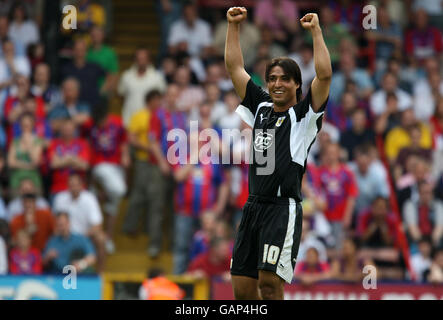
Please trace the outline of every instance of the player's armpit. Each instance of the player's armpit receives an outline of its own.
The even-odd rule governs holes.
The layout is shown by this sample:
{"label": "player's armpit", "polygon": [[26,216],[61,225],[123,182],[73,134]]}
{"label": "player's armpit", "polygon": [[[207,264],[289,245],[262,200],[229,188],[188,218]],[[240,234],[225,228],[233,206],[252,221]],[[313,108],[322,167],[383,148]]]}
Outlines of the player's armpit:
{"label": "player's armpit", "polygon": [[329,91],[331,80],[331,78],[320,79],[316,76],[313,80],[311,84],[311,95],[312,107],[315,112],[319,112],[322,105],[326,102],[329,95]]}

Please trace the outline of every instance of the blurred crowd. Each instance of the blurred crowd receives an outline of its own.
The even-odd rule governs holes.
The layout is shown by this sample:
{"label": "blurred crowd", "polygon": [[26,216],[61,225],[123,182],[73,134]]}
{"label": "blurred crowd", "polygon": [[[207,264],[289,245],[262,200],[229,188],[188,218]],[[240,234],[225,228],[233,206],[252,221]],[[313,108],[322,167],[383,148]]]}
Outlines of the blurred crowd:
{"label": "blurred crowd", "polygon": [[[74,265],[79,272],[102,273],[108,255],[115,253],[115,234],[120,233],[133,238],[143,231],[149,234],[146,254],[154,260],[165,250],[165,238],[170,237],[174,273],[228,280],[233,241],[248,194],[248,166],[245,158],[241,163],[221,164],[222,153],[229,149],[231,157],[249,150],[248,137],[252,133],[235,112],[240,101],[226,72],[223,57],[227,23],[225,17],[227,6],[240,5],[248,8],[248,21],[242,24],[240,38],[246,68],[255,83],[267,90],[264,75],[267,61],[276,56],[290,56],[300,65],[305,94],[315,74],[311,37],[297,22],[306,12],[317,12],[332,62],[333,74],[329,99],[321,131],[311,148],[303,183],[303,233],[294,277],[306,286],[321,280],[362,281],[364,265],[375,265],[378,279],[443,283],[443,35],[443,0],[318,1],[267,0],[251,1],[201,0],[197,1],[161,0],[154,1],[161,32],[156,58],[147,47],[136,48],[131,68],[121,70],[115,49],[104,39],[111,39],[109,12],[111,1],[76,0],[78,18],[76,30],[62,30],[60,17],[48,10],[46,1],[32,0],[20,1],[0,0],[0,257],[0,274],[34,274],[60,272],[66,264]],[[362,26],[367,14],[362,9],[368,3],[376,8],[376,29],[365,30]],[[217,133],[203,142],[189,130],[190,120],[198,120],[198,132],[211,128]],[[55,44],[45,40],[52,29],[50,21],[57,21],[59,40]],[[167,138],[172,129],[187,131],[185,147],[177,136]],[[110,110],[111,101],[120,96],[122,104],[118,111]],[[122,230],[116,230],[116,216],[124,214]],[[223,129],[235,130],[230,140],[222,139]],[[182,161],[169,161],[178,154]],[[199,147],[185,149],[192,142]]]}

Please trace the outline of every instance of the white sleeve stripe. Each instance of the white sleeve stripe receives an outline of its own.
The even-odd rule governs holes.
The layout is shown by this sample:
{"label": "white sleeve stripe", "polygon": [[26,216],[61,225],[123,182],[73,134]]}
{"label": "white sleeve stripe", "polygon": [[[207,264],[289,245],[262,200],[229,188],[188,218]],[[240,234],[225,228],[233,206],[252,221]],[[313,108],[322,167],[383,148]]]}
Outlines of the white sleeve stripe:
{"label": "white sleeve stripe", "polygon": [[297,121],[296,114],[293,108],[289,109],[289,113],[291,118],[290,148],[292,160],[302,166],[304,166],[305,161],[307,158],[308,149],[312,142],[315,138],[318,132],[317,121],[323,114],[323,112],[315,113],[310,104],[308,112],[298,123]]}
{"label": "white sleeve stripe", "polygon": [[250,110],[244,106],[243,105],[239,105],[236,110],[236,113],[240,116],[242,120],[248,124],[249,126],[253,127],[254,123],[254,116]]}

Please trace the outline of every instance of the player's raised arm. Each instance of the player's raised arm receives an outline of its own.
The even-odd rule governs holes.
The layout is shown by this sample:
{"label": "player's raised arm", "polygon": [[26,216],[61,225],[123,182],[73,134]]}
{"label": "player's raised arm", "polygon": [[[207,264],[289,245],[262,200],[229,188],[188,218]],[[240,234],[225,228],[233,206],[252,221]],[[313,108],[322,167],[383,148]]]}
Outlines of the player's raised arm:
{"label": "player's raised arm", "polygon": [[313,13],[308,13],[300,20],[302,27],[310,31],[313,38],[313,46],[314,60],[316,75],[311,85],[312,107],[316,113],[326,100],[329,94],[329,90],[332,76],[332,67],[329,52],[324,41],[317,14]]}
{"label": "player's raised arm", "polygon": [[235,89],[240,98],[243,100],[245,96],[247,84],[250,78],[250,77],[244,68],[244,63],[240,45],[239,35],[241,22],[247,18],[247,10],[243,7],[231,7],[227,12],[227,18],[228,24],[225,47],[225,65],[233,83]]}

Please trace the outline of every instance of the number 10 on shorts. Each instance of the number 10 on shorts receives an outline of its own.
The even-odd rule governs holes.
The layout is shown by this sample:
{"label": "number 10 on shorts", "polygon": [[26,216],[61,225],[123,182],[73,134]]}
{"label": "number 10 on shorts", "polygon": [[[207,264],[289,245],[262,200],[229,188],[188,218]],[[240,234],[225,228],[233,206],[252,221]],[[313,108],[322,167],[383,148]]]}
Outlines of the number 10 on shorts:
{"label": "number 10 on shorts", "polygon": [[263,259],[263,263],[267,263],[266,262],[270,264],[275,265],[278,259],[279,254],[280,252],[280,248],[274,245],[269,246],[269,244],[265,244],[264,246]]}

